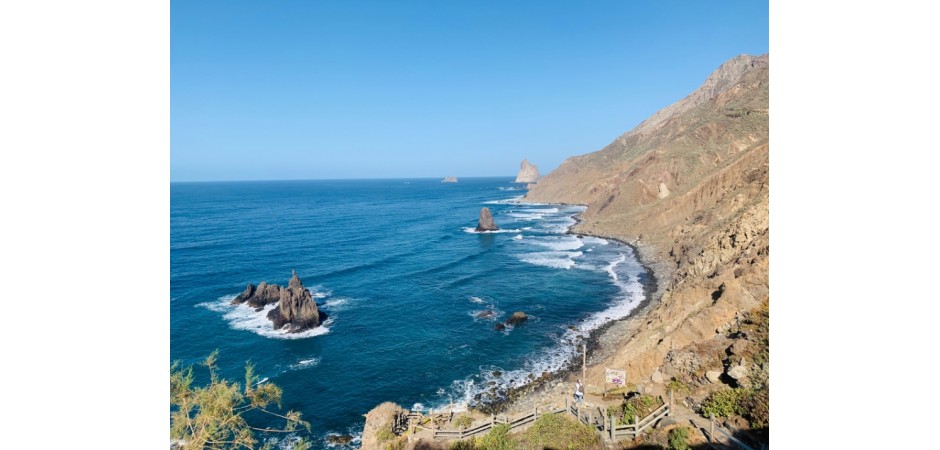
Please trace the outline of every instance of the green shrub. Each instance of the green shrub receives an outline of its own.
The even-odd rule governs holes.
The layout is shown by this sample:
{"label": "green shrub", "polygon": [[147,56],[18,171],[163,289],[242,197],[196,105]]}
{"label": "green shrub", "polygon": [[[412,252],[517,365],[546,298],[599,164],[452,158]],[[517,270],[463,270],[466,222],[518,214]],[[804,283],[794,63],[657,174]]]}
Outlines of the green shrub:
{"label": "green shrub", "polygon": [[[647,395],[639,395],[631,398],[620,405],[617,413],[615,416],[619,417],[618,424],[632,424],[636,420],[644,418],[664,404],[660,398]],[[608,412],[610,416],[610,407]]]}
{"label": "green shrub", "polygon": [[510,430],[509,424],[500,424],[491,429],[491,431],[485,435],[476,442],[476,448],[480,450],[515,450],[517,446],[516,442],[508,434]]}
{"label": "green shrub", "polygon": [[455,440],[450,443],[448,450],[476,450],[476,445],[475,447],[474,439],[470,438],[471,439],[459,440]]}
{"label": "green shrub", "polygon": [[672,390],[675,397],[676,396],[680,396],[687,395],[691,393],[691,389],[688,384],[682,381],[675,378],[671,378],[673,379],[667,384],[667,390]]}
{"label": "green shrub", "polygon": [[454,424],[458,429],[464,430],[470,427],[474,421],[473,418],[467,415],[462,415],[454,420]]}
{"label": "green shrub", "polygon": [[591,426],[572,420],[565,416],[553,414],[547,414],[539,417],[528,430],[519,437],[519,447],[523,450],[541,450],[546,448],[570,450],[583,450],[594,447],[598,444],[600,438]]}
{"label": "green shrub", "polygon": [[688,428],[684,427],[678,427],[671,430],[668,435],[669,450],[688,450],[689,446],[687,441],[689,436]]}
{"label": "green shrub", "polygon": [[746,411],[746,403],[750,394],[750,390],[740,389],[728,389],[712,392],[702,403],[702,414],[706,417],[729,417],[733,415],[743,415]]}
{"label": "green shrub", "polygon": [[380,428],[376,433],[376,437],[379,442],[385,442],[393,439],[397,437],[391,428],[391,424],[387,424]]}

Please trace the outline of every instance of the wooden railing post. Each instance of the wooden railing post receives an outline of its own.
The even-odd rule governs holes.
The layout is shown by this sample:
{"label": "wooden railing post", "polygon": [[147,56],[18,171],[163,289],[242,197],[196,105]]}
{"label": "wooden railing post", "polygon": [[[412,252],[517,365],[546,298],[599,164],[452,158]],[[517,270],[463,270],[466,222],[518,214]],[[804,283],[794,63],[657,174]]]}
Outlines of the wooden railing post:
{"label": "wooden railing post", "polygon": [[674,404],[673,401],[673,391],[671,388],[669,391],[669,410],[667,414],[667,416],[671,416],[673,413]]}
{"label": "wooden railing post", "polygon": [[715,414],[711,413],[709,414],[710,420],[710,428],[709,443],[713,443],[714,431],[714,415]]}

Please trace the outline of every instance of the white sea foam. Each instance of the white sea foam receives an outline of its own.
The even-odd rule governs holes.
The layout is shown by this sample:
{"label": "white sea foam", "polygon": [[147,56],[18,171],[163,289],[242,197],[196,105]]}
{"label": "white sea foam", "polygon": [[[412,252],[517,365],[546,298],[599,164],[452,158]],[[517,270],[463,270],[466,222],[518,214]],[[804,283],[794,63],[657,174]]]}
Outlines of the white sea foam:
{"label": "white sea foam", "polygon": [[554,207],[552,208],[528,208],[521,211],[527,212],[536,213],[558,213],[559,209]]}
{"label": "white sea foam", "polygon": [[[495,384],[502,393],[509,388],[518,388],[530,382],[545,372],[556,372],[562,368],[580,354],[581,336],[585,336],[605,323],[626,317],[633,312],[643,299],[643,288],[638,276],[646,271],[635,259],[628,257],[633,251],[627,248],[612,254],[608,252],[598,252],[594,264],[583,264],[585,269],[606,272],[612,284],[618,287],[619,292],[605,309],[590,315],[570,328],[565,328],[561,335],[555,339],[555,345],[546,348],[525,360],[520,368],[508,371],[494,366],[480,366],[480,373],[452,382],[449,392],[452,397],[459,398],[466,403],[474,403],[476,395],[485,394]],[[503,372],[498,377],[493,375],[493,371]],[[539,255],[552,252],[544,252]]]}
{"label": "white sea foam", "polygon": [[576,263],[573,259],[583,255],[583,252],[577,251],[573,252],[555,251],[549,251],[549,252],[527,253],[516,255],[521,261],[532,264],[537,265],[555,268],[566,269],[572,268]]}
{"label": "white sea foam", "polygon": [[510,233],[517,233],[523,230],[518,229],[502,229],[491,231],[484,231],[480,232],[476,231],[475,227],[467,227],[463,228],[463,232],[474,234],[487,234]]}
{"label": "white sea foam", "polygon": [[483,298],[475,296],[471,296],[468,300],[474,303],[483,304],[487,303]]}
{"label": "white sea foam", "polygon": [[544,218],[544,214],[538,213],[528,213],[516,212],[512,212],[507,214],[507,215],[516,219],[515,221],[527,221],[538,220]]}
{"label": "white sea foam", "polygon": [[329,310],[333,312],[345,310],[349,304],[349,298],[336,298],[327,301],[323,303],[322,307]]}
{"label": "white sea foam", "polygon": [[299,360],[296,364],[292,364],[288,367],[292,370],[298,370],[307,368],[315,366],[319,364],[320,360],[319,358],[309,358],[311,359]]}
{"label": "white sea foam", "polygon": [[523,239],[523,235],[521,234],[519,234],[515,236],[514,235],[513,240],[521,240]]}
{"label": "white sea foam", "polygon": [[524,196],[524,195],[517,196],[505,199],[497,200],[484,201],[483,204],[515,204],[519,202]]}
{"label": "white sea foam", "polygon": [[230,304],[236,295],[227,295],[219,298],[216,302],[205,302],[197,305],[213,311],[223,313],[223,319],[228,320],[230,328],[250,331],[265,337],[280,339],[302,339],[321,335],[329,333],[329,326],[333,321],[332,316],[319,326],[299,333],[289,333],[283,329],[279,330],[273,329],[272,323],[267,317],[268,312],[277,307],[277,302],[267,305],[259,312],[246,304],[234,305]]}
{"label": "white sea foam", "polygon": [[609,241],[605,239],[591,236],[586,236],[582,238],[585,244],[590,245],[605,245],[609,244]]}
{"label": "white sea foam", "polygon": [[533,238],[526,241],[527,244],[531,244],[557,251],[565,251],[576,250],[581,248],[585,245],[581,240],[574,236],[566,235],[556,237],[543,237]]}

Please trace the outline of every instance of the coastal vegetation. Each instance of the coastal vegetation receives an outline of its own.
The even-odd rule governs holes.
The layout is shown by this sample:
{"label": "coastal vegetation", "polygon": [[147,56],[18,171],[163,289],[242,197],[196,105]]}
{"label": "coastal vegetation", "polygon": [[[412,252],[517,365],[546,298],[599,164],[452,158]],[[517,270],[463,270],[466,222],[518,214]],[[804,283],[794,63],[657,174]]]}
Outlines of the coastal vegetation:
{"label": "coastal vegetation", "polygon": [[[273,405],[281,406],[282,389],[273,383],[261,383],[250,363],[246,364],[244,385],[219,377],[217,365],[218,351],[214,351],[200,364],[208,369],[209,383],[203,386],[194,385],[195,374],[193,366],[182,367],[178,360],[171,365],[170,385],[171,422],[170,433],[175,448],[188,449],[254,449],[260,443],[256,432],[292,434],[303,429],[310,430],[310,424],[303,420],[300,412],[292,411],[280,414],[269,409]],[[270,416],[283,424],[276,428],[258,426],[248,418],[256,419],[261,416]],[[310,442],[303,438],[293,440],[293,450],[305,450],[310,448]],[[268,440],[261,445],[261,449],[273,449],[276,441]]]}
{"label": "coastal vegetation", "polygon": [[562,415],[552,414],[541,415],[527,430],[516,433],[510,433],[510,425],[502,424],[495,427],[487,434],[476,438],[452,441],[447,450],[539,450],[549,448],[571,450],[584,450],[600,448],[599,437],[591,427]]}

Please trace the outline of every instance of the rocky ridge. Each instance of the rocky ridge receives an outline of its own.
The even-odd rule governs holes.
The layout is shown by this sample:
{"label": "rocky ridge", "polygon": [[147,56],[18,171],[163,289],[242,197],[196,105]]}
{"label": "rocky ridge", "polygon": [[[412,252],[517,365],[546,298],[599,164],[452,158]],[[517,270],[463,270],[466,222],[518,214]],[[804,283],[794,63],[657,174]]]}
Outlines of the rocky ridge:
{"label": "rocky ridge", "polygon": [[499,230],[498,226],[495,223],[489,208],[483,207],[480,212],[477,226],[474,230],[478,232],[493,231]]}
{"label": "rocky ridge", "polygon": [[310,293],[303,285],[296,272],[292,271],[292,275],[287,288],[276,285],[270,285],[262,281],[257,287],[252,284],[248,284],[245,290],[230,302],[234,305],[245,303],[259,311],[263,310],[266,305],[278,303],[277,307],[268,312],[267,318],[272,321],[274,329],[283,329],[290,333],[296,333],[318,326],[321,321],[320,313]]}
{"label": "rocky ridge", "polygon": [[521,163],[519,171],[515,180],[516,183],[534,183],[538,181],[539,175],[538,169],[537,165],[531,164],[525,158]]}
{"label": "rocky ridge", "polygon": [[769,265],[769,56],[739,56],[723,64],[694,93],[657,113],[598,152],[570,158],[536,184],[525,197],[528,201],[584,204],[589,206],[571,232],[615,238],[631,244],[660,282],[650,305],[634,318],[617,323],[608,330],[616,339],[600,338],[603,349],[593,357],[594,366],[588,369],[588,379],[601,379],[604,367],[626,368],[629,383],[651,383],[654,375],[663,369],[668,352],[685,348],[720,337],[745,311],[753,310],[769,299],[768,269]]}

